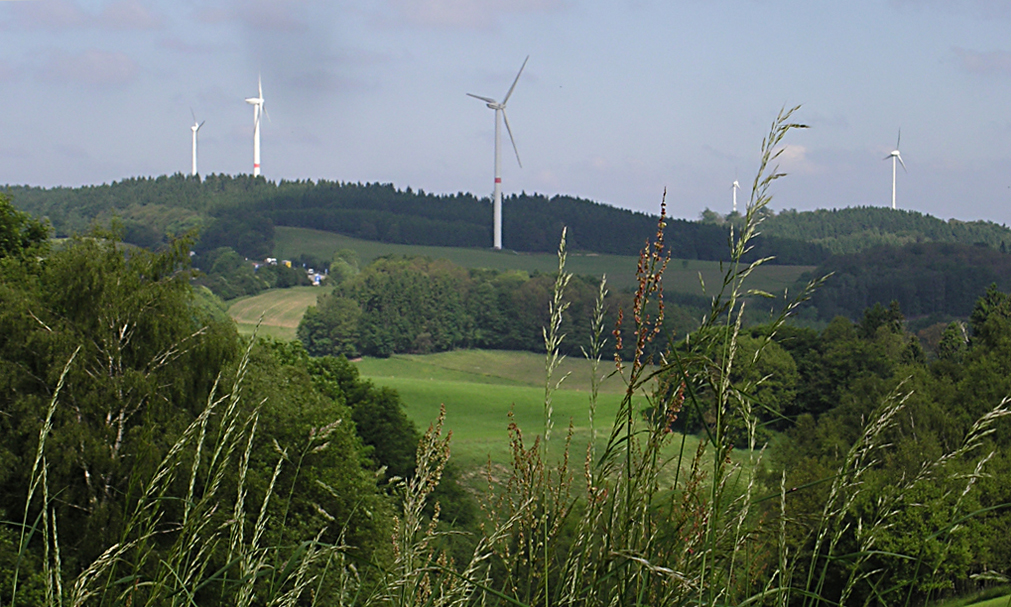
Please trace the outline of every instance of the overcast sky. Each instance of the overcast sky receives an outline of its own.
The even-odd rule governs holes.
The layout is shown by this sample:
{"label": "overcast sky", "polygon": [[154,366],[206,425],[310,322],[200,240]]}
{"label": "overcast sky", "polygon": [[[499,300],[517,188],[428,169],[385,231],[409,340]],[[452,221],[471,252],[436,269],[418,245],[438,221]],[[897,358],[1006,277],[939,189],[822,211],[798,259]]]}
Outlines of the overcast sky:
{"label": "overcast sky", "polygon": [[503,191],[574,195],[645,212],[656,213],[665,187],[672,215],[696,219],[703,208],[729,212],[733,178],[751,186],[762,138],[781,106],[803,105],[796,117],[812,128],[790,135],[781,165],[790,175],[775,187],[774,210],[891,204],[891,162],[885,160],[902,128],[901,152],[909,171],[898,173],[898,206],[941,216],[1011,223],[1011,6],[1007,0],[851,0],[843,2],[764,0],[377,0],[366,2],[307,0],[0,0],[0,183],[72,186],[190,171],[191,109],[205,124],[199,134],[200,173],[251,173],[253,108],[247,104],[261,75],[269,120],[262,127],[264,177],[392,183],[438,193],[466,191],[486,196],[492,190],[494,112],[465,93],[503,98],[526,55],[531,56],[507,109],[523,165],[522,169],[504,140]]}

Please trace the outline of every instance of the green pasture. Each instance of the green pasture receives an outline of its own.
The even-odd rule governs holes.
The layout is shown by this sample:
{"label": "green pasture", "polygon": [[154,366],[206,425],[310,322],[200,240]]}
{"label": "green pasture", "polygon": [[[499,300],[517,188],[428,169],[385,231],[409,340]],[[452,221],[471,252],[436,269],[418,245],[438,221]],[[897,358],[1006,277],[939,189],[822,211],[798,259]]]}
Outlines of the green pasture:
{"label": "green pasture", "polygon": [[[504,464],[510,460],[508,429],[511,411],[528,447],[544,429],[544,357],[533,353],[468,350],[431,355],[396,355],[388,359],[363,359],[355,362],[361,374],[376,384],[396,389],[404,402],[408,416],[422,430],[437,418],[441,405],[446,407],[446,427],[453,432],[452,447],[454,457],[466,470],[474,470],[487,463]],[[561,388],[552,394],[552,419],[554,425],[549,443],[549,454],[554,461],[561,457],[570,422],[574,431],[570,456],[574,466],[581,467],[591,435],[589,382],[590,366],[586,360],[566,359],[554,379],[569,373]],[[623,385],[620,378],[612,377],[606,381],[598,399],[593,427],[597,432],[597,448],[602,448],[608,437],[622,397]],[[690,457],[698,445],[698,438],[689,437],[686,449]],[[637,410],[645,407],[645,399],[637,398],[635,405]],[[614,366],[603,360],[601,370],[606,373]]]}
{"label": "green pasture", "polygon": [[1002,596],[975,603],[971,603],[969,607],[1008,607],[1011,603],[1011,596]]}
{"label": "green pasture", "polygon": [[240,334],[251,335],[259,322],[258,335],[272,337],[286,341],[295,340],[297,326],[308,307],[316,304],[317,295],[330,290],[326,287],[294,287],[286,289],[270,289],[254,296],[235,299],[229,302],[228,313],[237,324]]}
{"label": "green pasture", "polygon": [[[513,251],[390,244],[363,240],[328,232],[301,228],[277,227],[275,231],[275,244],[274,255],[279,258],[291,258],[305,253],[328,261],[338,249],[347,248],[357,251],[363,265],[383,255],[427,256],[436,259],[447,259],[463,267],[550,273],[557,270],[557,256],[552,254],[518,253]],[[606,276],[612,291],[635,287],[637,257],[570,253],[567,259],[567,270],[577,275]],[[718,286],[724,273],[719,262],[691,260],[671,260],[665,276],[664,287],[670,291],[701,294],[700,272],[710,294]],[[749,288],[760,289],[776,294],[793,285],[802,273],[813,270],[814,266],[782,266],[766,265],[758,269],[749,280]]]}
{"label": "green pasture", "polygon": [[[527,352],[471,349],[424,355],[395,355],[387,359],[366,358],[357,362],[360,373],[365,376],[406,377],[421,379],[455,381],[483,384],[535,387],[541,390],[542,400],[545,380],[545,355]],[[554,373],[555,380],[564,377],[562,388],[573,391],[590,392],[591,363],[580,357],[566,357]],[[618,394],[624,393],[625,385],[620,376],[613,373],[615,366],[612,360],[604,359],[599,364],[597,377],[607,375],[600,387],[601,393]]]}
{"label": "green pasture", "polygon": [[958,597],[927,603],[933,607],[1011,607],[1011,597],[1008,593],[1011,588],[1005,585],[994,587],[983,591],[962,597]]}

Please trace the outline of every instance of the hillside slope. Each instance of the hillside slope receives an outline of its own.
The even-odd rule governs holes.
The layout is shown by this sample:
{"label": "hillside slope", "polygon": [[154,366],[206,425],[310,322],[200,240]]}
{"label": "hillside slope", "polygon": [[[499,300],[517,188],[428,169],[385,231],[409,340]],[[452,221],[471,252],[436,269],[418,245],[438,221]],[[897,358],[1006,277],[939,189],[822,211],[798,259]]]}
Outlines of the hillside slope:
{"label": "hillside slope", "polygon": [[[167,237],[200,230],[199,251],[229,246],[248,258],[261,259],[274,251],[276,226],[316,229],[375,242],[419,246],[490,248],[492,225],[491,200],[468,193],[438,195],[379,183],[368,184],[325,181],[267,181],[261,177],[213,175],[201,178],[179,174],[154,178],[133,178],[99,186],[44,188],[25,186],[5,186],[20,209],[49,218],[58,236],[84,232],[93,224],[107,225],[118,217],[126,241],[143,246],[156,246]],[[969,245],[982,244],[994,249],[1011,246],[1011,229],[989,222],[946,221],[916,212],[867,207],[768,214],[749,258],[772,256],[777,264],[818,265],[832,254],[853,253],[884,244],[896,246],[918,242],[949,242]],[[503,234],[504,248],[521,252],[554,252],[562,226],[568,227],[569,251],[616,255],[636,255],[645,240],[656,232],[657,217],[571,196],[520,193],[504,197]],[[727,260],[729,228],[739,217],[720,218],[708,210],[704,221],[666,220],[666,240],[674,258],[716,261]]]}
{"label": "hillside slope", "polygon": [[881,245],[900,246],[920,242],[942,242],[972,245],[983,244],[992,249],[1004,250],[1011,245],[1011,229],[992,222],[982,221],[965,222],[953,219],[946,221],[919,212],[878,207],[853,207],[843,209],[821,210],[802,212],[787,210],[766,219],[762,226],[763,234],[788,239],[800,239],[823,247],[834,254],[854,253]]}

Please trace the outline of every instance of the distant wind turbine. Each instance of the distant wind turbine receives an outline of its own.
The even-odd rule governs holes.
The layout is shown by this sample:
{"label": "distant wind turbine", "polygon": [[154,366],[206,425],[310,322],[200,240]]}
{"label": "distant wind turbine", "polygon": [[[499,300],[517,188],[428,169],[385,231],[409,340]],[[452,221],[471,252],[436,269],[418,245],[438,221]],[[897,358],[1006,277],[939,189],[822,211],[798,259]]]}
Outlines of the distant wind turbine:
{"label": "distant wind turbine", "polygon": [[737,192],[740,188],[739,181],[735,178],[732,184],[731,188],[733,192],[733,212],[736,213],[737,211]]}
{"label": "distant wind turbine", "polygon": [[468,93],[468,95],[485,102],[488,108],[495,110],[495,163],[493,204],[494,248],[499,251],[502,247],[501,164],[500,156],[501,152],[500,127],[500,114],[505,125],[517,158],[518,165],[522,168],[522,166],[508,120],[505,111],[507,103],[529,58],[527,55],[512,85],[501,102],[487,97],[483,97]]}
{"label": "distant wind turbine", "polygon": [[190,127],[192,131],[192,175],[195,176],[198,174],[197,163],[197,132],[204,123],[205,121],[198,123],[191,108],[191,115],[193,116],[194,124]]}
{"label": "distant wind turbine", "polygon": [[254,106],[254,157],[253,176],[260,176],[260,117],[264,110],[264,102],[262,90],[262,80],[258,77],[258,97],[245,99],[246,102]]}
{"label": "distant wind turbine", "polygon": [[892,209],[896,210],[896,159],[906,172],[906,168],[900,154],[899,145],[901,138],[901,129],[899,129],[897,141],[895,149],[890,154],[883,159],[885,160],[892,159],[893,168],[892,183],[892,197],[891,201]]}

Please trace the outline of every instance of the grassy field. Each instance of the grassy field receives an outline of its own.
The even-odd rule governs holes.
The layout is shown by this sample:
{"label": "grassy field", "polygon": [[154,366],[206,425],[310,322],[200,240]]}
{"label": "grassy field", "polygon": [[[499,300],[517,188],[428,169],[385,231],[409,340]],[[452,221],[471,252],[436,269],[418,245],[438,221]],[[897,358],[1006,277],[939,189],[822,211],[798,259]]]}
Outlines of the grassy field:
{"label": "grassy field", "polygon": [[1011,606],[1011,594],[1007,594],[1011,590],[1008,586],[1000,586],[967,596],[931,602],[927,604],[933,607],[1007,607]]}
{"label": "grassy field", "polygon": [[[485,464],[489,458],[498,465],[509,461],[508,438],[509,410],[513,411],[515,420],[528,441],[543,432],[544,374],[544,355],[523,352],[467,350],[430,355],[397,355],[387,359],[362,359],[356,363],[361,374],[378,385],[391,387],[398,391],[406,405],[408,415],[420,429],[426,428],[437,417],[441,404],[446,406],[446,427],[453,431],[452,447],[455,459],[467,470]],[[572,457],[580,467],[591,433],[589,418],[589,363],[581,359],[566,359],[557,373],[569,373],[560,390],[553,393],[553,429],[549,452],[557,458],[561,453],[570,421],[573,427]],[[605,381],[598,402],[594,426],[598,432],[598,447],[606,441],[620,402],[623,385],[621,378],[615,376]],[[613,369],[613,363],[602,361],[601,372],[606,373]],[[693,454],[698,440],[689,436],[689,448]],[[637,407],[645,406],[645,401],[637,401]]]}
{"label": "grassy field", "polygon": [[[557,257],[553,254],[520,253],[487,249],[474,249],[401,245],[361,240],[333,233],[300,228],[276,227],[274,255],[279,258],[290,258],[302,254],[309,254],[322,259],[331,259],[335,251],[347,247],[358,252],[363,265],[382,255],[416,255],[447,259],[464,267],[551,273],[557,269]],[[614,291],[634,286],[637,258],[611,255],[591,255],[569,254],[566,268],[574,274],[596,276],[607,275],[609,284]],[[700,272],[709,289],[715,288],[722,277],[720,263],[694,260],[671,260],[664,282],[666,289],[679,292],[702,294],[699,278]],[[802,273],[813,270],[813,266],[783,266],[767,265],[760,268],[749,281],[749,287],[776,293],[793,285]]]}
{"label": "grassy field", "polygon": [[[395,355],[387,359],[366,358],[356,362],[362,375],[390,377],[410,377],[422,379],[454,381],[484,384],[536,387],[541,390],[542,400],[545,374],[545,355],[531,352],[476,350],[461,350],[425,355]],[[586,392],[590,390],[590,364],[585,358],[565,358],[555,373],[556,377],[567,376],[562,385],[566,390]],[[601,393],[620,394],[624,392],[624,385],[620,377],[613,375],[604,381],[600,389]],[[601,361],[599,369],[600,374],[610,374],[614,369],[614,363],[606,359]]]}
{"label": "grassy field", "polygon": [[259,321],[260,323],[259,334],[285,340],[294,340],[296,336],[296,329],[307,308],[315,303],[318,295],[329,290],[325,287],[294,287],[287,289],[272,289],[251,297],[240,298],[229,302],[228,314],[234,319],[238,327],[240,334],[247,335],[252,333]]}

